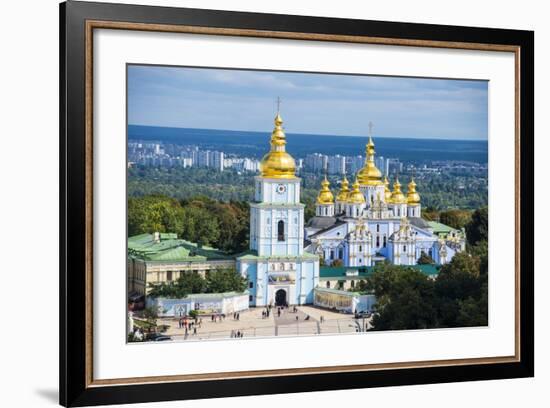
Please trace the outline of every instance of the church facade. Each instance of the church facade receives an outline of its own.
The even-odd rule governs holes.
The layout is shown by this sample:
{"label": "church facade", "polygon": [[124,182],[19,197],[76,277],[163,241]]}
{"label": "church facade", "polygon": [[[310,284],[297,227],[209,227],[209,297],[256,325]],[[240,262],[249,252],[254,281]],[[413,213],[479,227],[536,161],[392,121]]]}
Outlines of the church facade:
{"label": "church facade", "polygon": [[454,230],[443,236],[434,232],[432,226],[421,218],[421,204],[415,181],[412,177],[404,193],[397,177],[391,191],[389,182],[375,165],[374,143],[370,134],[366,150],[365,166],[357,173],[351,186],[346,177],[341,181],[339,190],[335,197],[330,188],[330,184],[325,176],[316,201],[316,214],[304,226],[304,205],[300,201],[300,180],[296,175],[295,161],[285,150],[286,141],[281,118],[277,113],[270,143],[271,148],[261,161],[260,175],[255,178],[255,197],[250,206],[250,251],[237,258],[237,269],[249,281],[250,306],[313,304],[314,289],[319,286],[319,270],[321,266],[369,267],[384,261],[397,265],[416,266],[421,255],[430,256],[438,266],[449,262],[456,253],[465,249],[465,235],[463,231]]}
{"label": "church facade", "polygon": [[422,254],[429,256],[438,266],[448,263],[456,253],[465,250],[465,236],[464,231],[453,230],[444,236],[434,233],[433,227],[421,217],[421,202],[414,178],[410,179],[405,194],[397,177],[394,182],[392,192],[388,178],[382,179],[382,174],[375,164],[375,151],[371,135],[366,148],[366,164],[357,174],[351,188],[345,176],[335,198],[332,192],[327,178],[323,182],[316,201],[316,216],[309,220],[306,229],[307,251],[319,255],[323,264],[329,266],[335,264],[351,267],[372,266],[378,262],[388,261],[395,265],[416,266]]}
{"label": "church facade", "polygon": [[285,151],[286,139],[282,126],[282,120],[279,113],[275,119],[275,126],[270,141],[271,149],[263,158],[260,165],[260,175],[255,178],[255,187],[254,200],[250,205],[250,252],[237,258],[238,271],[248,279],[249,302],[251,306],[284,305],[300,305],[313,303],[313,290],[319,283],[319,256],[304,250],[305,235],[304,216],[304,205],[300,201],[300,179],[295,175],[296,167],[294,159]]}

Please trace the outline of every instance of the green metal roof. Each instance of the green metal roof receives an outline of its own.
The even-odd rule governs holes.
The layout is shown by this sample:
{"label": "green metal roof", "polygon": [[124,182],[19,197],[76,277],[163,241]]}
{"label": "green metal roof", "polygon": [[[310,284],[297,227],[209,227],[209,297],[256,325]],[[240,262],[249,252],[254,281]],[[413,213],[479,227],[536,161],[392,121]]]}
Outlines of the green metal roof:
{"label": "green metal roof", "polygon": [[[365,279],[372,275],[374,271],[374,266],[366,267],[330,267],[320,266],[320,279],[325,280],[332,280],[336,279],[340,280],[353,279],[355,280],[360,279]],[[424,264],[423,265],[401,266],[403,268],[409,268],[416,269],[428,276],[433,276],[439,273],[440,265]],[[347,275],[347,272],[358,272],[358,275]]]}
{"label": "green metal roof", "polygon": [[434,234],[447,234],[456,230],[453,228],[441,223],[433,221],[427,221],[429,225],[433,230]]}
{"label": "green metal roof", "polygon": [[219,250],[205,246],[200,247],[196,244],[181,239],[177,239],[177,234],[167,233],[160,233],[160,240],[156,241],[153,234],[142,234],[128,238],[128,254],[133,257],[147,261],[176,262],[197,262],[211,260],[230,260],[232,257]]}

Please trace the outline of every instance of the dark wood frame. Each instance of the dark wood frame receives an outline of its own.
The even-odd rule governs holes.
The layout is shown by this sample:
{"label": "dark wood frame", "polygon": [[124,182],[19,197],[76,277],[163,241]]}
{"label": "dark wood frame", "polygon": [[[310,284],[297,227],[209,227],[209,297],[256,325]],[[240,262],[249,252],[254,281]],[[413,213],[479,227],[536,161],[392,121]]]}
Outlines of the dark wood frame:
{"label": "dark wood frame", "polygon": [[[69,1],[60,5],[60,404],[67,406],[77,406],[313,391],[476,380],[529,377],[534,375],[534,129],[534,32],[525,31],[341,19],[158,7]],[[91,62],[94,28],[181,32],[309,40],[485,50],[514,52],[516,59],[516,178],[515,189],[516,211],[516,352],[514,356],[476,359],[400,363],[363,366],[317,367],[294,370],[272,370],[238,373],[214,373],[205,375],[94,380],[92,376],[92,262],[92,135]]]}

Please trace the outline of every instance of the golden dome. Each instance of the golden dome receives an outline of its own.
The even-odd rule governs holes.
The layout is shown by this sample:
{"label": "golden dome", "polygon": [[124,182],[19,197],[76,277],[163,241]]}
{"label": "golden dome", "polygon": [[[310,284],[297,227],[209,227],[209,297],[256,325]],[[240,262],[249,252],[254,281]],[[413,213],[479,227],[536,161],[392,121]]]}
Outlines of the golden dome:
{"label": "golden dome", "polygon": [[343,179],[341,184],[341,188],[337,196],[336,200],[342,202],[346,202],[348,198],[350,192],[349,189],[349,183],[345,175],[344,174],[344,179]]}
{"label": "golden dome", "polygon": [[385,195],[385,202],[390,204],[391,200],[392,193],[389,187],[390,184],[388,178],[386,177],[384,177]]}
{"label": "golden dome", "polygon": [[357,204],[361,204],[366,202],[365,198],[363,194],[359,189],[359,183],[357,177],[356,177],[355,181],[353,184],[353,188],[352,190],[349,194],[347,202],[350,203]]}
{"label": "golden dome", "polygon": [[359,171],[357,176],[358,180],[361,185],[378,185],[382,184],[381,177],[382,179],[382,173],[376,166],[374,162],[375,151],[374,148],[374,144],[371,137],[369,135],[369,141],[366,147],[366,159],[365,166]]}
{"label": "golden dome", "polygon": [[332,193],[329,188],[330,184],[325,175],[324,181],[323,179],[322,183],[322,187],[318,195],[317,199],[317,203],[320,204],[333,204],[334,200],[333,194]]}
{"label": "golden dome", "polygon": [[407,202],[405,197],[401,190],[401,183],[400,185],[398,178],[394,183],[394,189],[391,198],[391,202],[394,204],[403,204]]}
{"label": "golden dome", "polygon": [[270,142],[271,146],[270,152],[267,153],[262,159],[260,163],[260,172],[261,176],[269,178],[295,178],[295,171],[296,167],[295,162],[291,155],[285,151],[286,139],[282,126],[283,121],[281,117],[278,113],[274,121],[275,127],[272,133]]}
{"label": "golden dome", "polygon": [[411,178],[411,182],[408,184],[407,203],[411,205],[415,205],[420,204],[420,196],[416,190],[416,183],[414,182],[414,178]]}

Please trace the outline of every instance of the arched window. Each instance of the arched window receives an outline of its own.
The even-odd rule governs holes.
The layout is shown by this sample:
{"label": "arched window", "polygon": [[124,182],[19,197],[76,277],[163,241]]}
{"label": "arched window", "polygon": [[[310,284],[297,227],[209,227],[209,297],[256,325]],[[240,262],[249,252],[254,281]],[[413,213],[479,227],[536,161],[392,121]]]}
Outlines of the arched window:
{"label": "arched window", "polygon": [[378,235],[376,238],[376,247],[380,247],[380,238]]}
{"label": "arched window", "polygon": [[379,232],[380,232],[380,226],[378,223],[376,226],[376,231]]}
{"label": "arched window", "polygon": [[285,241],[285,227],[283,219],[278,222],[278,241]]}

